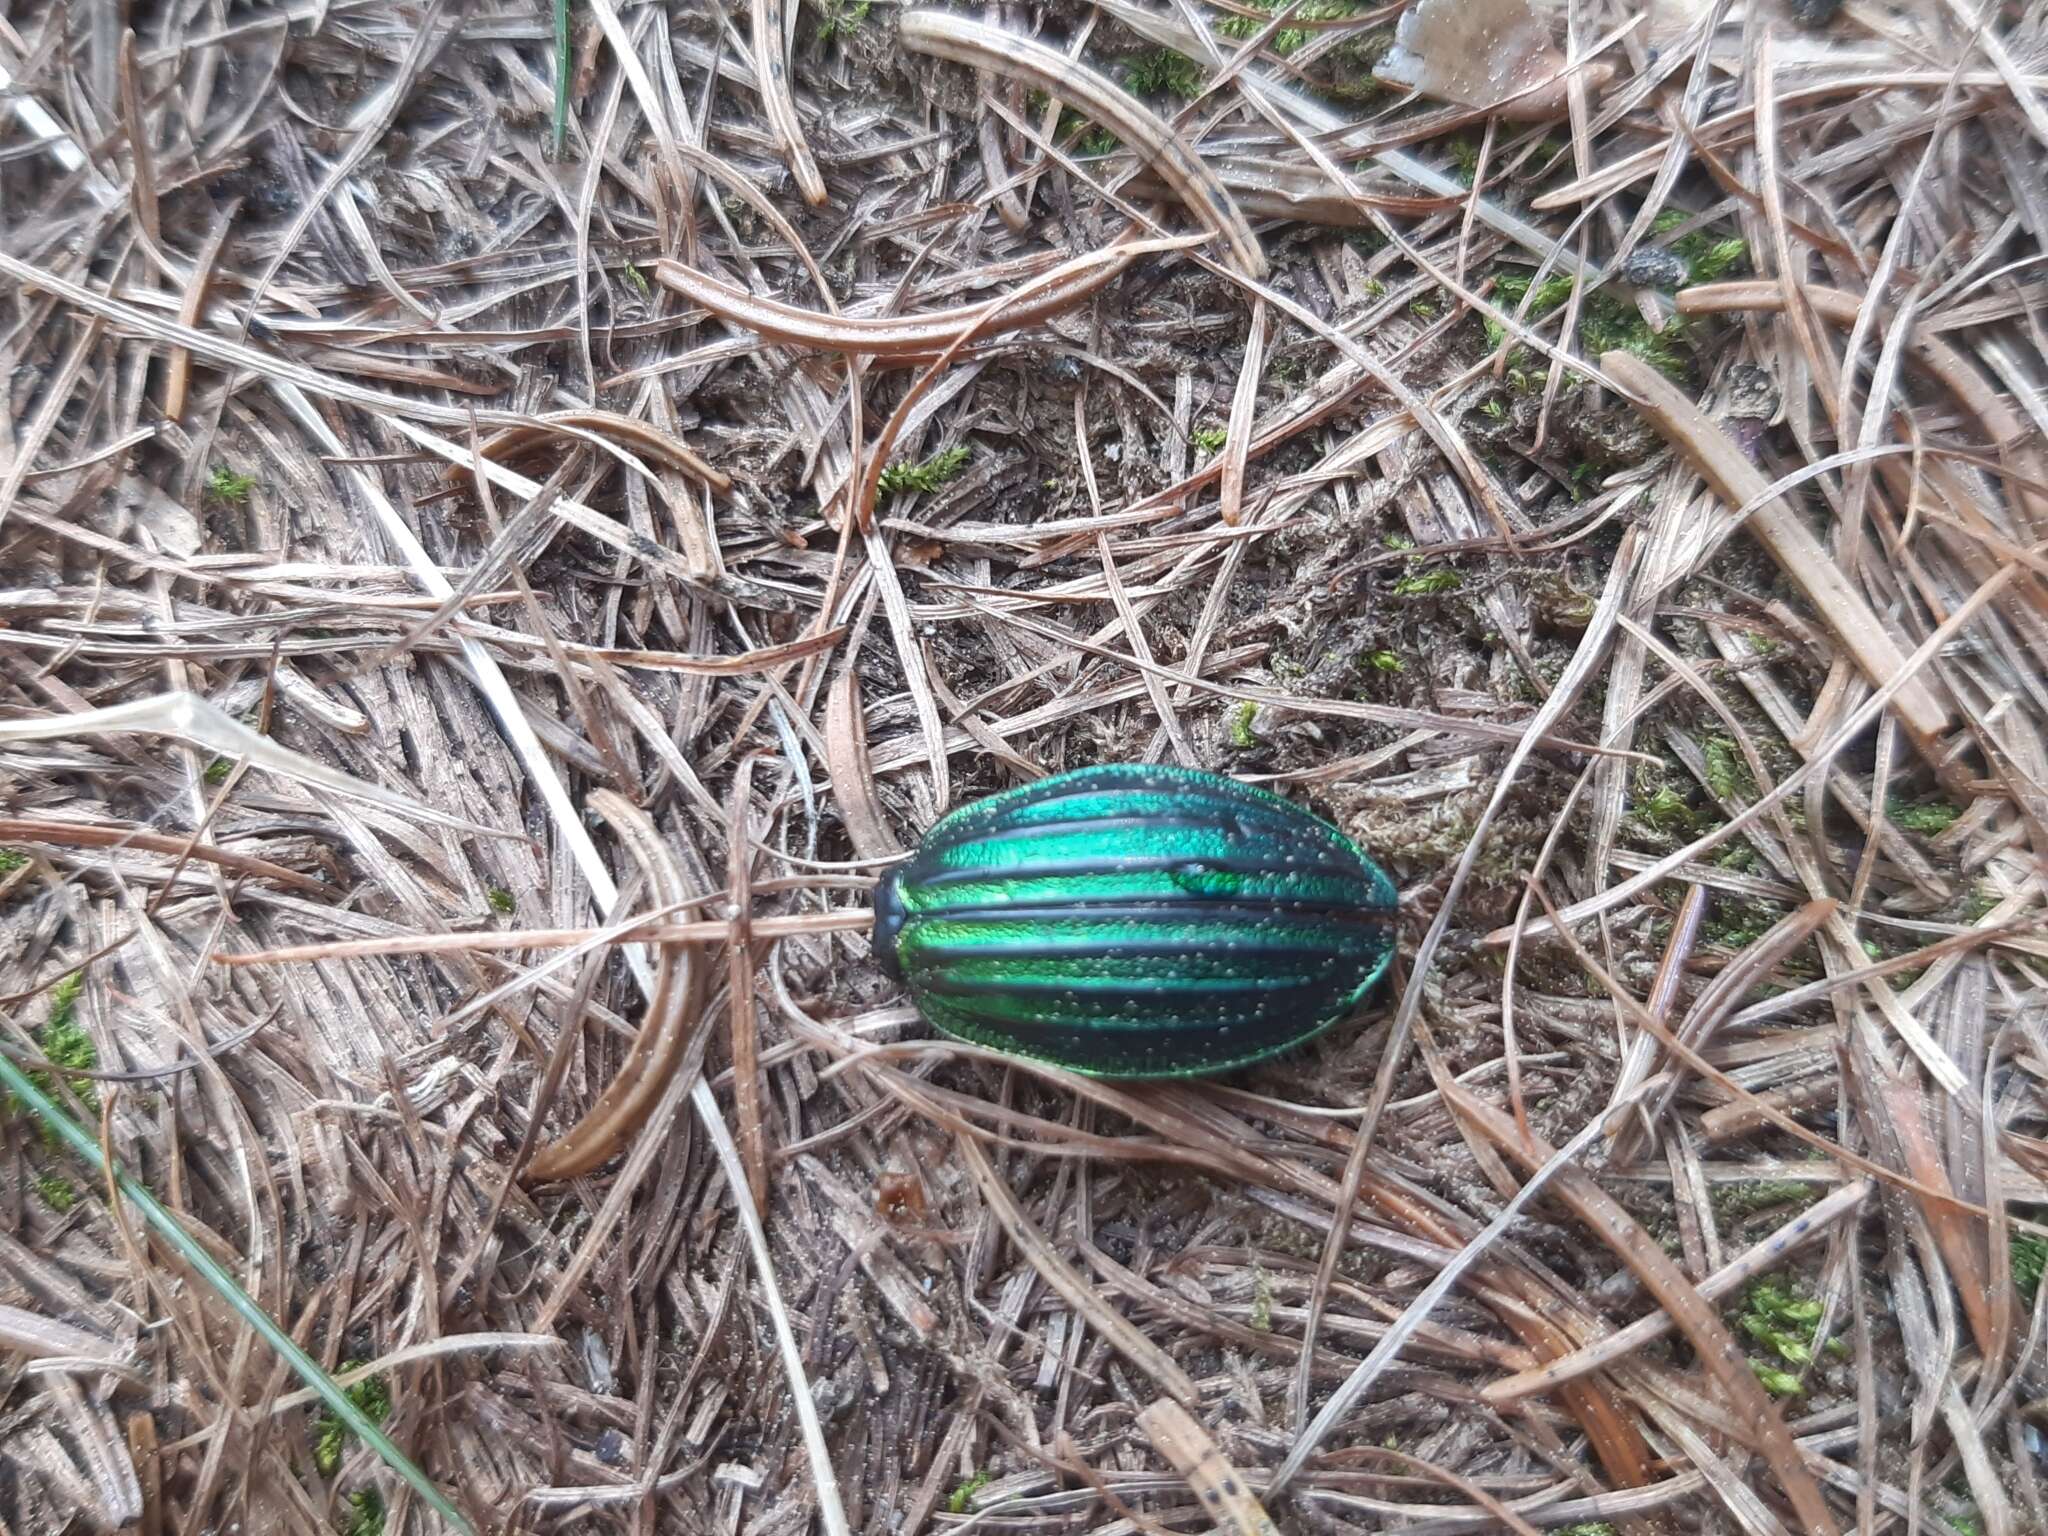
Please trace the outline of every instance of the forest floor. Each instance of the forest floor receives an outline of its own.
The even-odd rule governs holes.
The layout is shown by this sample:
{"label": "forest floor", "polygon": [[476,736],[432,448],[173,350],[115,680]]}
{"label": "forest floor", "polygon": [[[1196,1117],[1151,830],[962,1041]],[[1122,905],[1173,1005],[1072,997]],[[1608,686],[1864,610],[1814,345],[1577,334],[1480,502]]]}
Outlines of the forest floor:
{"label": "forest floor", "polygon": [[[2043,395],[2048,7],[1883,0],[1579,1],[1542,24],[1587,65],[1521,121],[1483,94],[1546,56],[1508,0],[1419,7],[1417,94],[1374,78],[1402,8],[1351,1],[1000,5],[935,21],[882,0],[569,6],[463,2],[151,6],[84,0],[0,22],[0,990],[0,1533],[249,1531],[1158,1532],[1956,1532],[2047,1530],[2048,978],[2048,396]],[[1098,1083],[936,1039],[874,962],[860,921],[875,875],[947,808],[1065,767],[1149,759],[1266,784],[1348,831],[1402,890],[1394,976],[1358,1022],[1220,1083]],[[547,1144],[634,1093],[619,1156],[579,1170]],[[631,920],[707,925],[696,942],[614,943]],[[301,1367],[250,1331],[255,1312],[298,1341]]]}

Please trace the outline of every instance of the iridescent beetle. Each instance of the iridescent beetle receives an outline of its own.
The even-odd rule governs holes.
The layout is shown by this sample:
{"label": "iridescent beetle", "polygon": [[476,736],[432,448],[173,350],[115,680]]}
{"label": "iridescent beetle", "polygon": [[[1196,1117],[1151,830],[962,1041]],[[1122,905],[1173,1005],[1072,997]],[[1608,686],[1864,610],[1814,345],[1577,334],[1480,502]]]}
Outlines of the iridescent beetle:
{"label": "iridescent beetle", "polygon": [[[1069,772],[965,806],[934,823],[913,855],[879,883],[872,920],[876,957],[942,1034],[1092,1076],[1136,1079],[1202,1076],[1253,1064],[1303,1043],[1354,1013],[1390,965],[1397,894],[1384,873],[1335,828],[1273,794],[1204,772],[1167,766],[1108,765]],[[703,1009],[710,964],[677,945],[666,946],[650,1020],[619,1073],[586,1116],[532,1157],[521,1177],[531,1184],[578,1176],[602,1164],[648,1119]],[[646,843],[659,840],[650,819],[617,796],[593,801]]]}
{"label": "iridescent beetle", "polygon": [[1355,1012],[1389,966],[1397,895],[1387,876],[1337,829],[1273,794],[1204,772],[1170,766],[1108,765],[1067,772],[963,807],[933,824],[911,859],[889,872],[876,892],[874,945],[882,966],[905,984],[925,1019],[948,1036],[1095,1076],[1153,1079],[1214,1074],[1261,1061],[1307,1041]]}

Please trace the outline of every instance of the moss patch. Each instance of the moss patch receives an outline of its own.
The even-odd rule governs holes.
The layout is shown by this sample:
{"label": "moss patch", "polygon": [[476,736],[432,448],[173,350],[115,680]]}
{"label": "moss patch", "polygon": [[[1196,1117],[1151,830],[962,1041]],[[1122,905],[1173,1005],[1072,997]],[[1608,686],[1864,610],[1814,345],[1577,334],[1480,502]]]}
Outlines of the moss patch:
{"label": "moss patch", "polygon": [[[1305,22],[1337,20],[1355,14],[1359,8],[1347,0],[1308,0],[1294,12],[1294,19]],[[1232,14],[1217,22],[1216,30],[1219,35],[1242,41],[1256,37],[1267,25],[1266,19]],[[1271,51],[1283,57],[1298,50],[1314,38],[1316,32],[1304,27],[1282,27],[1265,44]],[[1276,8],[1276,0],[1245,0],[1254,9],[1269,13]]]}
{"label": "moss patch", "polygon": [[[83,986],[83,973],[74,973],[60,980],[51,990],[50,1015],[45,1025],[32,1036],[42,1057],[56,1066],[74,1071],[93,1071],[99,1064],[96,1047],[76,1019],[77,1002]],[[66,1077],[66,1081],[88,1115],[97,1118],[100,1102],[94,1084],[88,1079]],[[56,1099],[61,1097],[51,1073],[36,1070],[28,1075],[37,1088]],[[27,1108],[11,1093],[5,1099],[5,1110],[10,1116],[23,1114]],[[59,1145],[55,1132],[45,1125],[42,1132],[45,1143],[53,1148]]]}
{"label": "moss patch", "polygon": [[206,484],[207,494],[223,505],[238,507],[246,505],[256,484],[254,477],[238,473],[226,465],[215,464],[211,469]]}
{"label": "moss patch", "polygon": [[1925,835],[1934,835],[1944,831],[1960,817],[1961,813],[1957,807],[1942,801],[1929,801],[1907,804],[1894,800],[1887,805],[1887,818],[1898,828]]}
{"label": "moss patch", "polygon": [[1456,590],[1462,586],[1462,578],[1455,570],[1439,567],[1433,569],[1409,572],[1395,582],[1393,590],[1396,596],[1411,597],[1437,595]]}
{"label": "moss patch", "polygon": [[879,479],[879,490],[885,494],[933,491],[957,478],[971,460],[971,450],[962,444],[942,451],[916,464],[891,464],[885,467]]}
{"label": "moss patch", "polygon": [[1257,745],[1257,739],[1252,729],[1252,724],[1257,708],[1255,701],[1247,699],[1242,701],[1233,707],[1228,718],[1228,732],[1231,745],[1240,750],[1249,750]]}
{"label": "moss patch", "polygon": [[[1680,237],[1666,246],[1687,263],[1690,283],[1699,284],[1712,282],[1750,264],[1747,243],[1739,237],[1718,235],[1707,228]],[[1666,209],[1652,223],[1652,234],[1662,235],[1686,222],[1689,216],[1683,209]]]}
{"label": "moss patch", "polygon": [[985,1468],[976,1471],[952,1490],[947,1500],[947,1511],[953,1514],[965,1514],[973,1512],[975,1499],[982,1489],[995,1479],[993,1472]]}
{"label": "moss patch", "polygon": [[2028,1307],[2032,1308],[2048,1263],[2048,1239],[2023,1234],[2013,1236],[2009,1246],[2011,1271],[2014,1283]]}
{"label": "moss patch", "polygon": [[[1689,338],[1683,320],[1674,316],[1661,331],[1653,331],[1634,305],[1603,288],[1589,296],[1578,311],[1580,351],[1591,358],[1612,350],[1626,351],[1671,376],[1683,375],[1690,358]],[[1576,280],[1568,275],[1555,275],[1536,286],[1523,317],[1530,323],[1559,309],[1571,295]],[[1516,313],[1531,291],[1532,279],[1529,273],[1509,271],[1497,274],[1494,293],[1498,307]],[[1507,339],[1507,329],[1489,317],[1481,317],[1489,347],[1496,349]],[[1527,366],[1527,361],[1511,356],[1510,366]]]}
{"label": "moss patch", "polygon": [[1137,56],[1126,63],[1125,85],[1132,93],[1142,96],[1170,95],[1189,101],[1201,94],[1205,81],[1203,71],[1189,58],[1172,50],[1161,48]]}
{"label": "moss patch", "polygon": [[343,1536],[381,1536],[385,1525],[385,1512],[381,1498],[375,1489],[362,1489],[350,1494],[346,1500],[342,1528]]}
{"label": "moss patch", "polygon": [[[332,1476],[338,1470],[347,1446],[356,1437],[332,1412],[323,1409],[314,1419],[312,1427],[314,1462],[323,1476]],[[348,1399],[374,1423],[381,1425],[391,1413],[392,1401],[388,1381],[381,1374],[368,1377],[345,1389]],[[346,1374],[361,1367],[364,1361],[344,1362],[340,1374]]]}

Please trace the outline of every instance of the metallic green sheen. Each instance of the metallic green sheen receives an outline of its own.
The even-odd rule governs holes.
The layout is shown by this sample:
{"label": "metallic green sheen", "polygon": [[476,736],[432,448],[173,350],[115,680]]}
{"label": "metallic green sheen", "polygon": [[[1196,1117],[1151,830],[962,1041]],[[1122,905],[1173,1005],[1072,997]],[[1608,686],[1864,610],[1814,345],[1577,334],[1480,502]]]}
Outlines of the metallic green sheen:
{"label": "metallic green sheen", "polygon": [[1102,1078],[1170,1078],[1220,1073],[1278,1055],[1354,1014],[1389,966],[1397,894],[1385,874],[1338,830],[1276,795],[1212,774],[1169,766],[1107,765],[1064,773],[962,808],[936,822],[911,858],[887,874],[876,894],[875,948],[882,965],[906,986],[926,1020],[948,1036]]}

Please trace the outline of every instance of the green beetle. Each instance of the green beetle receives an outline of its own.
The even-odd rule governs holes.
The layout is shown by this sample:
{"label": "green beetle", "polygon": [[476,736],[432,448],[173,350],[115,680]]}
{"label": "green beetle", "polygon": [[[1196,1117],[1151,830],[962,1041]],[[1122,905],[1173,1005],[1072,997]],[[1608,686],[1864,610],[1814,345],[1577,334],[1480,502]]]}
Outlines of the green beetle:
{"label": "green beetle", "polygon": [[1277,796],[1213,774],[1171,766],[1107,765],[1064,773],[956,810],[933,825],[910,860],[890,871],[876,892],[874,950],[887,973],[903,982],[927,1021],[949,1036],[1101,1078],[1170,1078],[1220,1073],[1284,1053],[1353,1014],[1390,965],[1397,894],[1387,876],[1337,829]]}

